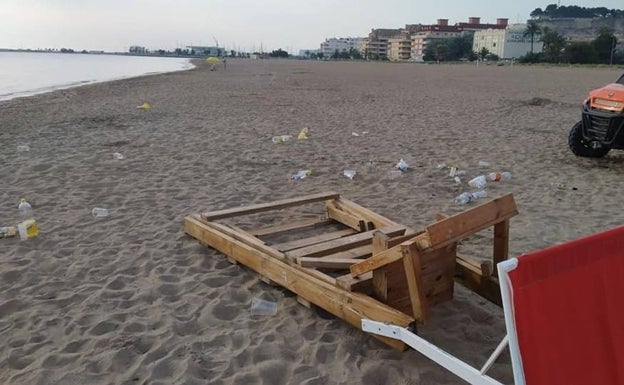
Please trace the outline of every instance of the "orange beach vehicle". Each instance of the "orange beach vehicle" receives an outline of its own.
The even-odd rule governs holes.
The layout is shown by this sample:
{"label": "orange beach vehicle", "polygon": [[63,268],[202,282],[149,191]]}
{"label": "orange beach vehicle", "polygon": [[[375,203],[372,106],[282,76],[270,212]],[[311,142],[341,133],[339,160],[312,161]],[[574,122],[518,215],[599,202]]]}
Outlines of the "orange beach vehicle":
{"label": "orange beach vehicle", "polygon": [[571,151],[577,156],[598,158],[604,156],[612,149],[624,149],[624,74],[615,83],[611,83],[602,88],[591,91],[588,99],[586,99],[582,107],[582,119],[571,128],[568,137],[568,144]]}

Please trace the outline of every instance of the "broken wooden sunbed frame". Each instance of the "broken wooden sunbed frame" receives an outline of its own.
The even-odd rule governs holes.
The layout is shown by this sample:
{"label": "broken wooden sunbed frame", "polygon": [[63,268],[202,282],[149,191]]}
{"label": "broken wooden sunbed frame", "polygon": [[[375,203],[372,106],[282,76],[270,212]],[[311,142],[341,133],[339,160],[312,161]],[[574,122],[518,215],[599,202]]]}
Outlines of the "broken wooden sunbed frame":
{"label": "broken wooden sunbed frame", "polygon": [[[499,304],[501,300],[494,265],[508,257],[509,219],[518,213],[511,193],[449,217],[438,215],[436,222],[419,232],[397,223],[334,193],[322,193],[292,199],[190,215],[184,219],[185,231],[191,236],[225,254],[231,262],[238,262],[254,270],[267,280],[296,293],[302,301],[311,303],[360,328],[363,319],[414,329],[415,322],[426,323],[430,317],[430,309],[435,305],[452,299],[454,278],[490,300]],[[300,220],[284,220],[271,226],[243,229],[238,225],[217,222],[233,218],[318,203],[325,205],[323,217]],[[489,227],[494,227],[493,251],[492,260],[479,263],[457,255],[457,245],[460,240]],[[265,240],[273,236],[297,235],[311,229],[321,234],[274,243]],[[396,349],[406,349],[404,341],[377,335],[375,336]]]}

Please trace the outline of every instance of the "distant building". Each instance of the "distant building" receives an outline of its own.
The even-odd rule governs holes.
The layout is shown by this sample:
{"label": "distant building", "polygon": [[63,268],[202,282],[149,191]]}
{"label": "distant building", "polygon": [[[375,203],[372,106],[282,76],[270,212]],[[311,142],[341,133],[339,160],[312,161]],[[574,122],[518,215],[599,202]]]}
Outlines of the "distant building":
{"label": "distant building", "polygon": [[329,57],[333,55],[336,51],[341,52],[350,52],[350,50],[358,50],[361,44],[362,38],[346,37],[348,38],[329,38],[324,41],[320,46],[320,53],[322,53],[324,57]]}
{"label": "distant building", "polygon": [[411,59],[411,38],[409,33],[404,32],[393,38],[388,39],[388,59],[395,61],[403,61]]}
{"label": "distant building", "polygon": [[460,27],[464,31],[468,32],[469,31],[476,31],[488,29],[505,29],[508,24],[508,18],[498,18],[496,24],[487,24],[489,23],[482,24],[479,17],[470,17],[467,22],[460,22],[455,24],[455,26]]}
{"label": "distant building", "polygon": [[149,53],[149,52],[145,47],[139,46],[131,46],[129,49],[129,53],[137,55],[144,55]]}
{"label": "distant building", "polygon": [[426,26],[422,26],[419,32],[417,32],[411,35],[411,59],[418,61],[422,61],[427,47],[431,42],[437,39],[446,39],[460,36],[463,30],[461,27],[448,25],[448,19],[438,19],[437,24]]}
{"label": "distant building", "polygon": [[303,57],[308,57],[312,55],[316,55],[321,51],[317,49],[306,49],[304,50],[299,50],[299,52],[298,56]]}
{"label": "distant building", "polygon": [[184,48],[191,52],[194,52],[195,55],[202,56],[215,56],[217,57],[224,56],[225,52],[224,48],[219,47],[205,46],[187,46]]}
{"label": "distant building", "polygon": [[366,44],[364,46],[363,54],[365,58],[376,59],[384,59],[388,58],[388,43],[390,38],[401,37],[402,29],[373,29],[366,40]]}
{"label": "distant building", "polygon": [[[524,24],[509,25],[504,29],[488,29],[475,32],[473,42],[473,51],[478,52],[485,48],[490,52],[502,59],[518,58],[525,55],[531,51],[531,38],[523,35],[528,25]],[[543,45],[538,36],[534,37],[533,52],[537,53],[542,51]]]}

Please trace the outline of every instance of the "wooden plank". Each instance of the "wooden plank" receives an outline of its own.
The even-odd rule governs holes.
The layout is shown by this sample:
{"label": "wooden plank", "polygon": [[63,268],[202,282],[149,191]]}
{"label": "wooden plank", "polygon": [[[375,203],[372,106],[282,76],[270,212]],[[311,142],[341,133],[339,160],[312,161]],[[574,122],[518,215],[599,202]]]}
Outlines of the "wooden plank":
{"label": "wooden plank", "polygon": [[285,232],[296,230],[300,230],[304,229],[308,227],[314,227],[325,226],[334,223],[336,221],[322,217],[319,218],[315,218],[307,219],[296,221],[290,221],[284,224],[270,226],[247,230],[248,233],[255,236],[260,236],[273,235]]}
{"label": "wooden plank", "polygon": [[360,261],[361,260],[356,259],[346,258],[318,258],[302,257],[297,259],[297,263],[302,266],[305,267],[340,270],[344,269],[348,269],[351,265]]}
{"label": "wooden plank", "polygon": [[430,238],[431,244],[435,247],[459,241],[463,238],[501,222],[510,218],[518,213],[512,193],[505,196],[498,198],[442,220],[431,225],[426,228]]}
{"label": "wooden plank", "polygon": [[[382,267],[390,263],[400,260],[403,256],[401,250],[401,244],[376,254],[373,254],[373,256],[362,261],[350,267],[351,276],[356,277],[366,273]],[[405,241],[408,242],[413,242],[411,241]]]}
{"label": "wooden plank", "polygon": [[[387,303],[388,293],[388,282],[386,270],[383,268],[372,270],[373,278],[373,296],[382,302]],[[388,244],[390,237],[378,231],[373,233],[372,250],[374,255],[380,253],[390,248]]]}
{"label": "wooden plank", "polygon": [[422,283],[420,276],[421,272],[420,261],[420,256],[416,244],[412,243],[405,243],[400,245],[403,256],[403,265],[408,287],[408,296],[409,294],[412,310],[412,314],[416,320],[425,323],[428,319],[428,312],[426,300],[423,290]]}
{"label": "wooden plank", "polygon": [[[190,216],[185,218],[184,225],[185,231],[190,235],[218,250],[230,256],[251,269],[261,274],[312,303],[339,317],[359,329],[361,325],[361,320],[366,318],[382,322],[386,322],[405,327],[414,321],[413,318],[374,299],[364,294],[344,290],[335,285],[330,284],[309,274],[299,266],[289,264],[271,256],[209,226],[204,222]],[[384,342],[397,349],[405,349],[405,345],[399,341],[387,338],[379,338]]]}
{"label": "wooden plank", "polygon": [[496,267],[498,263],[503,261],[508,258],[508,241],[509,237],[510,223],[509,219],[508,219],[494,225],[494,233],[493,256],[493,266],[494,264],[493,275],[498,277],[498,271]]}
{"label": "wooden plank", "polygon": [[366,231],[366,222],[361,218],[355,216],[347,212],[345,212],[337,208],[333,203],[333,201],[326,201],[326,208],[328,217],[337,221],[349,227],[358,231]]}
{"label": "wooden plank", "polygon": [[315,257],[318,259],[342,259],[340,258],[356,259],[356,262],[360,262],[362,258],[369,257],[372,253],[372,249],[371,245],[366,245],[344,251],[335,253],[320,257]]}
{"label": "wooden plank", "polygon": [[309,246],[336,239],[341,238],[345,236],[352,235],[358,232],[350,228],[321,234],[314,236],[281,243],[272,245],[270,246],[283,252],[293,250],[300,248]]}
{"label": "wooden plank", "polygon": [[[319,257],[369,244],[371,243],[374,231],[355,234],[305,247],[290,251],[285,253],[286,257],[294,260],[300,257]],[[403,234],[405,230],[405,227],[401,225],[395,225],[378,230],[390,236],[394,236]]]}
{"label": "wooden plank", "polygon": [[322,193],[309,195],[301,197],[281,200],[265,203],[257,204],[246,206],[226,209],[202,213],[201,217],[206,220],[214,220],[221,219],[267,211],[275,210],[328,200],[340,198],[340,194],[329,192],[331,193]]}

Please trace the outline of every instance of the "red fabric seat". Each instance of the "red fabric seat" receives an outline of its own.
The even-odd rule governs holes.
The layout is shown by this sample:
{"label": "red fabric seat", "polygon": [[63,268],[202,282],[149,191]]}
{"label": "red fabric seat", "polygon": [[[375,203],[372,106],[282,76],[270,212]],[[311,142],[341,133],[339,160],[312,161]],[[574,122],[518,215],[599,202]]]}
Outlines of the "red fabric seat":
{"label": "red fabric seat", "polygon": [[509,273],[513,294],[514,316],[525,378],[528,385],[560,385],[624,384],[624,226],[518,257],[518,267]]}

